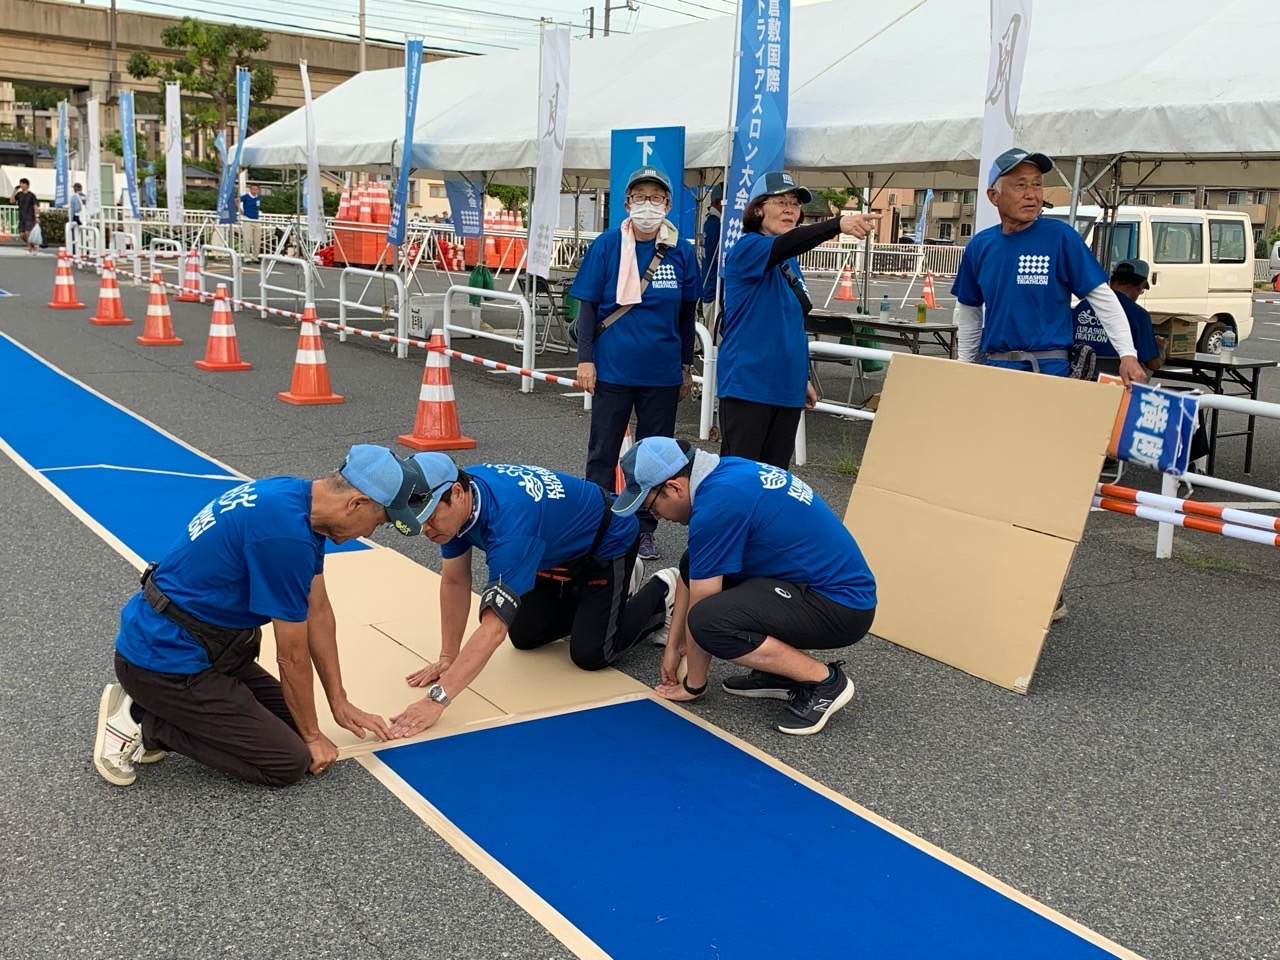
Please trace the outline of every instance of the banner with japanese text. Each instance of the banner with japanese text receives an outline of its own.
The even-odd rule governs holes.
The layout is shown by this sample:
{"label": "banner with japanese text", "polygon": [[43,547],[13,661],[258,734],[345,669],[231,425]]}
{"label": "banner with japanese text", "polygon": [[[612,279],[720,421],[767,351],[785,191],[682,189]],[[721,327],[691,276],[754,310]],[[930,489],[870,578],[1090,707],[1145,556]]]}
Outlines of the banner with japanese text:
{"label": "banner with japanese text", "polygon": [[457,238],[473,239],[481,237],[481,230],[483,203],[483,190],[481,184],[458,178],[445,178],[445,187],[454,233]]}
{"label": "banner with japanese text", "polygon": [[319,242],[324,239],[326,230],[321,179],[319,173],[318,147],[316,125],[307,61],[303,60],[300,64],[301,79],[304,95],[304,116],[306,131],[307,163],[307,174],[304,180],[305,186],[302,197],[309,239]]}
{"label": "banner with japanese text", "polygon": [[423,58],[423,39],[408,39],[406,45],[405,90],[405,117],[404,132],[400,145],[398,161],[399,166],[397,182],[387,234],[388,243],[399,246],[405,240],[407,214],[406,210],[409,176],[412,160],[413,142]]}
{"label": "banner with japanese text", "polygon": [[1196,426],[1199,403],[1198,396],[1173,392],[1133,383],[1127,390],[1115,423],[1108,453],[1111,457],[1175,475],[1184,474],[1189,466],[1191,443]]}
{"label": "banner with japanese text", "polygon": [[[1029,40],[1032,0],[990,0],[990,56],[984,108],[979,184],[985,191],[988,175],[996,158],[1014,145],[1014,129]],[[999,220],[998,211],[992,203],[984,201],[977,204],[975,232],[996,224]]]}
{"label": "banner with japanese text", "polygon": [[91,217],[100,215],[102,207],[102,166],[101,161],[100,100],[93,98],[87,101],[87,116],[86,123],[88,134],[88,164],[86,172],[86,206],[84,217],[86,221]]}
{"label": "banner with japanese text", "polygon": [[916,244],[923,244],[926,227],[927,215],[929,206],[933,198],[934,192],[932,188],[928,188],[926,192],[924,201],[921,207],[913,238]]}
{"label": "banner with japanese text", "polygon": [[183,222],[185,171],[183,155],[183,145],[180,85],[176,83],[166,83],[165,94],[165,171],[168,224],[179,224]]}
{"label": "banner with japanese text", "polygon": [[55,164],[55,195],[53,204],[54,208],[63,208],[68,206],[69,202],[67,124],[67,101],[61,101],[58,106],[58,131],[56,141]]}
{"label": "banner with japanese text", "polygon": [[764,173],[784,170],[788,107],[790,28],[790,0],[743,0],[740,24],[735,124],[730,165],[726,181],[720,250],[721,265],[742,234],[742,220],[752,184]]}
{"label": "banner with japanese text", "polygon": [[237,138],[234,148],[234,152],[226,151],[224,140],[223,165],[217,203],[218,223],[223,224],[232,224],[237,222],[237,213],[234,195],[244,139],[247,135],[248,117],[249,112],[251,75],[248,69],[241,67],[237,69],[236,88],[237,99],[236,108],[236,126]]}
{"label": "banner with japanese text", "polygon": [[560,197],[569,101],[570,57],[570,32],[568,27],[543,24],[541,36],[541,58],[537,136],[538,148],[535,190],[530,209],[527,273],[548,279],[554,252],[554,233],[559,221]]}
{"label": "banner with japanese text", "polygon": [[134,95],[132,91],[122,91],[119,95],[118,104],[122,145],[122,156],[125,172],[128,199],[133,219],[140,219],[141,215],[138,187],[138,176],[136,150],[136,132],[134,108]]}

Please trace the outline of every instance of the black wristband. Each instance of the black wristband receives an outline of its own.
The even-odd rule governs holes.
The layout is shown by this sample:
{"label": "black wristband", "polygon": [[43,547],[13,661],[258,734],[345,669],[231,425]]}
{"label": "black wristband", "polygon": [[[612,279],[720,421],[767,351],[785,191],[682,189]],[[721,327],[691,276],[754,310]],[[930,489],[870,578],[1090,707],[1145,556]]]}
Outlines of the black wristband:
{"label": "black wristband", "polygon": [[705,693],[708,687],[708,683],[704,683],[700,688],[692,688],[688,685],[687,678],[681,681],[685,691],[692,696],[697,697]]}

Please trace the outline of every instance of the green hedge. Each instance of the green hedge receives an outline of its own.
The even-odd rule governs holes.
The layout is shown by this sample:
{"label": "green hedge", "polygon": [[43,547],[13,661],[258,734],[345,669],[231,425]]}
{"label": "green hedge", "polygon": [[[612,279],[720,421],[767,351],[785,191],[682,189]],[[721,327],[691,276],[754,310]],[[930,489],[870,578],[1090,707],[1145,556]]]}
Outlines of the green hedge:
{"label": "green hedge", "polygon": [[66,233],[67,215],[65,209],[43,209],[38,214],[38,222],[43,235],[44,243],[49,246],[63,246],[66,241]]}

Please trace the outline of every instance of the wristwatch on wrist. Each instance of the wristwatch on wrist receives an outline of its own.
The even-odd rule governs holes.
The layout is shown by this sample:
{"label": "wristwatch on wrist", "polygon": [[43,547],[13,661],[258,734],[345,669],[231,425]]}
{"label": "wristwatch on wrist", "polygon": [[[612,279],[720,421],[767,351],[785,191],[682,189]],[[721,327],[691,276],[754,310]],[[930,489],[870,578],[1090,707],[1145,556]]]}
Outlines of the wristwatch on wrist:
{"label": "wristwatch on wrist", "polygon": [[443,706],[448,706],[451,701],[444,689],[439,683],[435,683],[427,689],[426,696],[433,701]]}
{"label": "wristwatch on wrist", "polygon": [[692,375],[695,371],[695,366],[692,364],[683,364],[682,367],[682,372],[685,374]]}

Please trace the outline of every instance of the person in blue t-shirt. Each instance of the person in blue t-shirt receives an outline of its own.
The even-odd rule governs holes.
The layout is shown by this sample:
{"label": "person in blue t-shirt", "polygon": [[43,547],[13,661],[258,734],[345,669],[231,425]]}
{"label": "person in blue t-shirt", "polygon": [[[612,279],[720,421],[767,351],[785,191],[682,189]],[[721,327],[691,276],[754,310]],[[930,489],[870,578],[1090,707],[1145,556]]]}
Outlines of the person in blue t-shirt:
{"label": "person in blue t-shirt", "polygon": [[260,222],[260,187],[256,184],[250,184],[246,193],[240,196],[238,201],[242,220],[244,255],[249,261],[258,261],[262,253],[262,236]]}
{"label": "person in blue t-shirt", "polygon": [[[460,470],[445,453],[420,453],[413,458],[425,477],[431,498],[416,516],[424,534],[440,546],[443,560],[440,589],[441,653],[437,661],[405,678],[411,687],[426,687],[426,696],[392,718],[392,736],[411,736],[435,724],[448,704],[472,683],[507,636],[518,650],[531,650],[567,637],[571,662],[585,670],[602,669],[667,622],[674,597],[674,579],[657,576],[635,593],[639,528],[635,517],[612,514],[612,497],[596,483],[537,466],[518,464],[480,464]],[[485,554],[488,581],[481,594],[479,625],[463,644],[472,595],[472,555],[476,549]]]}
{"label": "person in blue t-shirt", "polygon": [[[337,758],[336,746],[318,728],[312,676],[318,672],[336,722],[359,737],[373,732],[385,741],[391,734],[382,718],[354,707],[344,693],[336,643],[336,623],[323,580],[325,538],[338,542],[370,535],[380,524],[391,522],[404,535],[418,534],[416,512],[428,498],[418,466],[379,446],[355,445],[340,469],[317,481],[285,476],[247,482],[227,491],[194,516],[167,554],[143,573],[143,588],[123,606],[114,664],[119,683],[107,684],[100,701],[94,760],[97,771],[112,784],[127,786],[136,780],[135,762],[152,763],[171,750],[249,782],[281,787],[326,770]],[[262,626],[272,623],[281,678],[277,680],[256,663]]]}
{"label": "person in blue t-shirt", "polygon": [[957,300],[958,352],[959,360],[1060,376],[1069,375],[1069,354],[1075,340],[1070,297],[1088,298],[1119,357],[1119,371],[1126,384],[1147,379],[1135,353],[1123,311],[1108,284],[1106,274],[1077,232],[1065,222],[1040,216],[1044,199],[1043,175],[1054,168],[1051,158],[1015,147],[998,156],[988,173],[987,199],[999,210],[1000,223],[976,233],[964,250],[952,291]]}
{"label": "person in blue t-shirt", "polygon": [[[723,681],[724,692],[744,697],[784,699],[790,701],[774,725],[782,734],[805,735],[820,732],[830,717],[852,699],[855,687],[836,662],[824,664],[801,651],[846,647],[863,638],[873,623],[876,605],[876,582],[853,536],[806,482],[776,466],[734,457],[720,457],[667,438],[651,438],[637,444],[621,461],[627,485],[612,509],[623,516],[645,505],[663,519],[688,525],[688,549],[681,562],[672,619],[656,693],[669,700],[694,700],[706,692],[708,670],[712,656],[750,667],[750,673]],[[687,659],[687,676],[679,680],[680,660]]]}
{"label": "person in blue t-shirt", "polygon": [[[1155,335],[1150,313],[1136,301],[1149,287],[1150,268],[1146,261],[1139,259],[1129,259],[1116,264],[1109,281],[1109,286],[1114,291],[1126,317],[1138,360],[1148,371],[1156,372],[1163,365],[1167,348]],[[1097,355],[1099,372],[1118,375],[1119,359],[1115,348],[1110,341],[1090,302],[1086,299],[1080,302],[1073,312],[1075,328],[1075,343],[1091,346]]]}
{"label": "person in blue t-shirt", "polygon": [[[612,490],[619,453],[634,409],[637,438],[674,435],[677,404],[688,395],[692,382],[696,303],[700,294],[698,262],[692,244],[680,240],[675,226],[666,218],[671,206],[672,186],[665,173],[649,165],[633,172],[628,179],[625,205],[629,215],[619,228],[602,233],[589,246],[569,293],[582,304],[576,326],[578,345],[577,380],[593,396],[585,478]],[[654,535],[656,520],[647,514],[640,517],[640,559],[657,559],[659,553]]]}
{"label": "person in blue t-shirt", "polygon": [[799,228],[802,206],[813,198],[810,192],[781,171],[760,175],[750,190],[739,222],[731,215],[726,235],[732,237],[736,221],[742,232],[725,259],[723,336],[717,354],[721,455],[766,462],[784,469],[791,463],[797,426],[804,409],[816,403],[817,393],[809,382],[809,354],[805,320],[812,307],[796,257],[843,233],[860,239],[870,235],[878,216],[853,213]]}
{"label": "person in blue t-shirt", "polygon": [[709,196],[708,209],[702,228],[701,285],[701,300],[704,306],[704,314],[710,323],[714,321],[713,305],[716,299],[716,290],[719,276],[718,255],[722,223],[721,217],[723,206],[724,184],[714,185]]}

